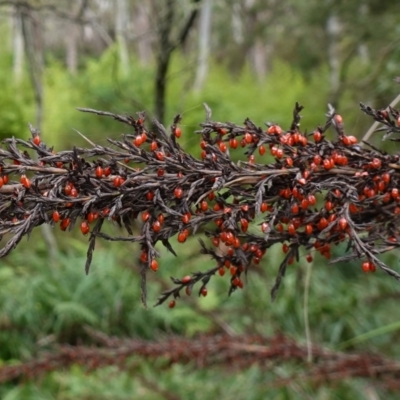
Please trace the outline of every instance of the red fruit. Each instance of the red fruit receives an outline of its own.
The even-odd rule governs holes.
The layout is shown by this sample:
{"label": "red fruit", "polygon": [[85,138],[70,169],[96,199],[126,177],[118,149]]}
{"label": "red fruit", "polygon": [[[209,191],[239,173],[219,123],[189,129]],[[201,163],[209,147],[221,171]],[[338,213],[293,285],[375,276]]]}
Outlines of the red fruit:
{"label": "red fruit", "polygon": [[[354,203],[350,203],[349,208],[350,213],[354,213],[353,214],[358,212],[358,208],[357,207]],[[390,200],[390,195],[389,193],[385,193],[389,196],[389,202]]]}
{"label": "red fruit", "polygon": [[185,224],[189,223],[191,217],[191,213],[189,212],[187,213],[185,213],[182,217],[182,222]]}
{"label": "red fruit", "polygon": [[3,178],[1,176],[0,178],[0,188],[3,186],[4,182]]}
{"label": "red fruit", "polygon": [[213,208],[214,211],[220,211],[221,209],[221,207],[218,203],[214,205]]}
{"label": "red fruit", "polygon": [[327,219],[324,217],[322,217],[319,221],[317,227],[318,225],[318,229],[321,230],[325,229],[327,227],[328,223]]}
{"label": "red fruit", "polygon": [[163,223],[165,219],[164,215],[161,213],[160,213],[157,218],[157,220],[161,223],[159,224],[163,224]]}
{"label": "red fruit", "polygon": [[178,237],[178,242],[183,243],[185,242],[187,237],[187,233],[185,229],[184,231],[179,232]]}
{"label": "red fruit", "polygon": [[315,155],[313,159],[313,163],[310,164],[310,169],[313,165],[314,169],[313,167],[314,170],[318,168],[316,167],[321,164],[322,160],[321,156],[317,155]]}
{"label": "red fruit", "polygon": [[219,144],[219,148],[221,151],[222,152],[226,152],[227,148],[226,144],[224,144],[226,143],[221,141]]}
{"label": "red fruit", "polygon": [[311,254],[307,254],[306,257],[307,262],[311,263],[313,260],[313,258]]}
{"label": "red fruit", "polygon": [[246,233],[248,229],[249,223],[247,219],[243,218],[242,217],[240,221],[241,225],[241,229],[243,233]]}
{"label": "red fruit", "polygon": [[341,115],[337,114],[336,114],[334,118],[337,124],[341,124],[343,123],[343,119]]}
{"label": "red fruit", "polygon": [[327,170],[332,169],[334,166],[333,160],[329,159],[324,159],[323,162],[323,167]]}
{"label": "red fruit", "polygon": [[180,138],[182,133],[181,129],[178,127],[176,127],[174,131],[174,134],[176,138]]}
{"label": "red fruit", "polygon": [[185,276],[181,279],[181,283],[185,284],[189,283],[192,279],[191,276],[187,276],[189,275]]}
{"label": "red fruit", "polygon": [[299,205],[296,203],[294,203],[291,208],[292,213],[294,214],[298,214],[299,210]]}
{"label": "red fruit", "polygon": [[309,205],[309,201],[308,200],[304,198],[301,202],[301,207],[304,211],[305,210],[307,209]]}
{"label": "red fruit", "polygon": [[330,201],[326,201],[325,204],[325,208],[327,211],[331,211],[333,208],[333,203]]}
{"label": "red fruit", "polygon": [[152,226],[153,231],[157,233],[158,232],[161,230],[161,225],[159,221],[155,221]]}
{"label": "red fruit", "polygon": [[203,200],[200,204],[200,209],[204,212],[205,210],[206,212],[208,208],[208,204],[207,201]]}
{"label": "red fruit", "polygon": [[309,204],[311,205],[315,205],[316,203],[316,199],[314,195],[310,194],[307,199],[308,199]]}
{"label": "red fruit", "polygon": [[20,182],[24,187],[29,189],[31,187],[31,183],[29,179],[27,178],[25,174],[22,174],[20,178]]}
{"label": "red fruit", "polygon": [[142,263],[147,263],[148,259],[148,255],[147,251],[143,251],[141,254],[140,259]]}
{"label": "red fruit", "polygon": [[321,141],[322,137],[322,136],[321,132],[317,131],[316,131],[313,133],[314,141],[317,143]]}
{"label": "red fruit", "polygon": [[313,228],[311,224],[307,224],[305,228],[305,232],[309,235],[311,235],[313,231]]}
{"label": "red fruit", "polygon": [[6,184],[8,183],[9,179],[8,175],[3,175],[2,180],[3,178],[3,183]]}
{"label": "red fruit", "polygon": [[237,287],[239,286],[241,281],[239,277],[235,277],[232,281],[233,282],[231,282],[233,286]]}
{"label": "red fruit", "polygon": [[215,219],[214,222],[219,228],[223,223],[223,219],[221,218],[217,218],[219,219]]}
{"label": "red fruit", "polygon": [[282,133],[282,129],[279,125],[275,125],[275,132],[277,135],[281,135]]}
{"label": "red fruit", "polygon": [[285,199],[289,199],[291,197],[292,193],[292,192],[290,188],[286,188],[286,190],[285,188],[283,192],[283,196]]}
{"label": "red fruit", "polygon": [[288,244],[284,243],[282,247],[282,251],[286,254],[289,250],[289,248]]}
{"label": "red fruit", "polygon": [[111,173],[111,169],[108,165],[106,168],[105,167],[103,172],[106,177],[110,175]]}
{"label": "red fruit", "polygon": [[341,230],[345,230],[347,228],[348,224],[348,223],[345,217],[341,217],[339,220],[339,225],[341,229]]}
{"label": "red fruit", "polygon": [[229,145],[232,149],[236,149],[238,147],[238,143],[239,144],[237,139],[233,138],[229,140]]}
{"label": "red fruit", "polygon": [[150,267],[155,273],[158,269],[158,264],[157,260],[153,259],[150,264]]}
{"label": "red fruit", "polygon": [[157,159],[160,161],[164,161],[164,159],[165,157],[163,152],[159,151],[158,150],[155,154]]}
{"label": "red fruit", "polygon": [[382,179],[384,183],[388,184],[390,181],[390,174],[386,172],[382,174]]}
{"label": "red fruit", "polygon": [[174,193],[174,197],[179,199],[181,198],[183,194],[183,190],[179,187],[177,187],[176,189],[175,187]]}
{"label": "red fruit", "polygon": [[301,134],[299,138],[299,142],[302,146],[306,146],[308,142],[308,140],[306,136],[302,135]]}
{"label": "red fruit", "polygon": [[380,159],[376,158],[372,158],[374,159],[371,162],[371,167],[375,169],[379,169],[380,168],[382,164]]}
{"label": "red fruit", "polygon": [[220,276],[224,276],[225,275],[225,271],[224,267],[220,267],[218,270],[218,272]]}
{"label": "red fruit", "polygon": [[142,216],[142,221],[144,222],[148,221],[148,220],[150,217],[150,213],[147,211],[143,211]]}
{"label": "red fruit", "polygon": [[141,135],[138,135],[138,137],[137,135],[133,141],[133,143],[136,147],[140,147],[143,142]]}
{"label": "red fruit", "polygon": [[148,201],[152,201],[154,197],[155,196],[153,191],[150,191],[146,193],[146,198]]}
{"label": "red fruit", "polygon": [[358,141],[356,137],[354,136],[348,136],[349,140],[350,140],[350,144],[356,144]]}
{"label": "red fruit", "polygon": [[33,143],[37,146],[40,144],[41,140],[40,141],[40,137],[41,136],[37,135],[33,138]]}
{"label": "red fruit", "polygon": [[202,287],[200,291],[200,293],[203,297],[207,296],[207,294],[208,292],[206,287]]}
{"label": "red fruit", "polygon": [[114,187],[118,187],[121,186],[122,182],[122,180],[121,176],[115,176],[113,180],[113,183]]}
{"label": "red fruit", "polygon": [[150,145],[150,149],[151,151],[155,151],[158,147],[158,146],[156,141],[152,141]]}
{"label": "red fruit", "polygon": [[87,235],[89,232],[90,231],[89,226],[87,221],[82,221],[80,227],[81,231],[83,235]]}
{"label": "red fruit", "polygon": [[248,132],[246,132],[244,136],[244,139],[247,144],[250,144],[253,140],[252,135]]}
{"label": "red fruit", "polygon": [[259,146],[258,151],[259,149],[259,153],[262,157],[265,153],[266,151],[266,149],[264,145],[260,145],[262,146]]}
{"label": "red fruit", "polygon": [[348,136],[343,136],[342,139],[343,144],[346,146],[347,146],[351,144],[350,140]]}
{"label": "red fruit", "polygon": [[97,166],[95,172],[95,174],[97,178],[101,178],[103,176],[103,172],[104,172],[102,167],[101,166]]}
{"label": "red fruit", "polygon": [[286,160],[287,165],[290,167],[294,166],[293,165],[293,159],[291,157],[287,157]]}
{"label": "red fruit", "polygon": [[52,215],[52,218],[55,223],[58,223],[60,219],[60,215],[58,211],[56,210],[55,210]]}
{"label": "red fruit", "polygon": [[76,197],[78,196],[78,192],[76,188],[74,186],[71,190],[70,196],[72,197]]}
{"label": "red fruit", "polygon": [[92,223],[96,218],[95,219],[95,214],[93,212],[89,212],[87,215],[87,218],[86,218],[89,223]]}
{"label": "red fruit", "polygon": [[[276,228],[278,232],[282,233],[284,229],[282,223],[279,222],[276,227]],[[263,222],[262,227],[263,229],[263,226],[265,224],[265,229],[266,227],[265,232],[262,228],[263,231],[265,233],[267,231],[268,225],[267,223],[264,223]]]}
{"label": "red fruit", "polygon": [[370,265],[369,261],[366,261],[362,263],[362,268],[365,273],[371,272],[370,271]]}
{"label": "red fruit", "polygon": [[[268,231],[269,227],[268,223],[267,222],[263,222],[261,225],[261,229],[263,233],[266,233]],[[279,227],[278,230],[279,232]]]}
{"label": "red fruit", "polygon": [[291,235],[295,235],[296,231],[296,229],[293,223],[289,223],[288,226],[288,233]]}
{"label": "red fruit", "polygon": [[66,218],[62,219],[62,220],[60,224],[60,229],[63,231],[65,231],[70,224],[70,218]]}
{"label": "red fruit", "polygon": [[145,143],[147,140],[147,136],[146,132],[142,131],[144,132],[141,134],[142,143]]}
{"label": "red fruit", "polygon": [[168,305],[168,307],[172,309],[173,308],[175,307],[176,303],[176,301],[175,300],[171,300]]}

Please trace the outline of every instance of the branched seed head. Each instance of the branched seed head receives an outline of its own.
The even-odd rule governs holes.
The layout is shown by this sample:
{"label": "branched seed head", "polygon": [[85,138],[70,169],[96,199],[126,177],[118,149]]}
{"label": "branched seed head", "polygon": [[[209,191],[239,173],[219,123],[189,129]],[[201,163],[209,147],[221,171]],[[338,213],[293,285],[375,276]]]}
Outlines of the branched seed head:
{"label": "branched seed head", "polygon": [[[0,235],[12,235],[0,252],[0,257],[5,256],[34,228],[44,223],[52,225],[59,223],[62,231],[70,230],[78,221],[83,235],[89,234],[88,258],[85,268],[88,273],[96,238],[137,243],[141,249],[140,257],[143,297],[145,302],[145,273],[162,268],[155,245],[160,242],[175,255],[169,240],[176,235],[178,243],[182,243],[202,226],[209,242],[199,239],[201,250],[215,261],[215,267],[180,278],[171,278],[175,286],[160,295],[157,305],[170,298],[169,307],[173,308],[182,291],[190,295],[194,286],[200,282],[197,294],[207,296],[207,285],[212,275],[227,276],[230,281],[229,294],[244,287],[243,277],[253,265],[260,264],[271,246],[280,242],[284,255],[272,292],[274,299],[287,267],[298,260],[301,247],[307,251],[306,261],[312,262],[312,250],[330,259],[332,248],[342,242],[348,242],[348,252],[330,263],[362,258],[361,268],[366,272],[374,272],[377,266],[400,281],[400,276],[376,257],[399,246],[400,200],[400,167],[398,154],[390,155],[371,146],[361,148],[356,138],[345,134],[343,118],[331,109],[326,124],[307,135],[299,129],[301,105],[296,104],[293,120],[288,131],[275,123],[267,124],[266,130],[258,127],[248,119],[241,125],[211,121],[208,106],[206,122],[200,124],[201,156],[200,161],[184,151],[176,141],[181,137],[180,116],[175,118],[169,134],[162,125],[154,121],[155,131],[146,128],[144,113],[139,113],[138,119],[90,109],[80,110],[111,117],[129,126],[132,132],[117,140],[108,139],[112,147],[95,145],[56,153],[41,140],[39,133],[31,127],[32,139],[28,141],[13,138],[4,140],[0,155]],[[400,132],[398,111],[392,109],[388,112],[361,105],[363,111],[387,127],[385,137]],[[111,236],[101,231],[104,220],[113,221],[126,229],[128,235]],[[233,163],[229,153],[240,146],[245,149],[245,161]],[[134,235],[130,225],[135,218],[142,222],[141,234]],[[326,139],[325,132],[332,125],[338,134],[333,142]],[[267,163],[261,160],[271,154],[274,161]]]}

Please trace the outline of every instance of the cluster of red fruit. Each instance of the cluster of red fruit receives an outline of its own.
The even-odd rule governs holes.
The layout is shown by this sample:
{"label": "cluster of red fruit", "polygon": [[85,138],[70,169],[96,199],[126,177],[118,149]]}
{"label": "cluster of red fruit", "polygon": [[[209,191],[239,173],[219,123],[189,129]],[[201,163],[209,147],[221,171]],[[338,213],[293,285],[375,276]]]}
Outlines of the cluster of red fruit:
{"label": "cluster of red fruit", "polygon": [[[350,242],[350,253],[346,259],[361,258],[362,270],[373,273],[378,266],[397,278],[396,272],[389,269],[375,256],[399,245],[396,219],[400,216],[399,171],[398,157],[362,148],[354,137],[344,134],[342,116],[332,113],[324,126],[309,134],[301,133],[299,127],[301,106],[296,105],[292,126],[286,131],[276,124],[268,124],[266,129],[257,128],[249,119],[241,126],[209,121],[201,124],[201,161],[183,151],[177,143],[182,134],[179,115],[175,119],[168,136],[164,127],[156,122],[156,133],[146,129],[143,116],[137,119],[105,113],[133,127],[134,133],[125,135],[121,141],[109,140],[115,148],[100,147],[55,153],[42,142],[36,131],[30,143],[16,140],[19,145],[38,152],[38,162],[32,160],[26,152],[18,152],[14,139],[8,140],[9,152],[4,151],[0,159],[0,203],[5,205],[0,213],[4,226],[20,240],[21,236],[42,223],[58,223],[64,232],[80,218],[80,231],[94,240],[98,232],[90,228],[91,223],[109,219],[126,228],[131,236],[127,239],[141,244],[140,262],[146,269],[157,271],[159,267],[155,245],[159,241],[173,252],[169,239],[175,235],[179,243],[184,243],[192,232],[203,226],[213,246],[207,247],[201,240],[202,252],[216,260],[216,266],[210,270],[173,280],[176,286],[160,295],[158,305],[172,297],[171,308],[183,289],[189,296],[195,283],[201,282],[200,295],[207,295],[207,284],[212,275],[230,275],[230,292],[244,287],[243,276],[252,264],[258,265],[271,246],[280,243],[284,255],[273,291],[278,287],[286,267],[300,257],[299,248],[305,248],[305,259],[311,263],[313,250],[330,260],[332,247],[344,241]],[[233,163],[229,153],[240,146],[246,150],[247,162]],[[143,224],[140,234],[135,236],[130,227],[130,221],[140,216]],[[8,174],[20,174],[20,187],[8,186]],[[338,136],[335,141],[326,140],[325,133],[332,124]],[[13,242],[0,251],[2,257],[14,246]],[[35,176],[27,178],[27,171],[35,171]],[[33,212],[39,202],[41,213]],[[85,159],[96,157],[91,163]],[[21,224],[28,219],[29,226]]]}

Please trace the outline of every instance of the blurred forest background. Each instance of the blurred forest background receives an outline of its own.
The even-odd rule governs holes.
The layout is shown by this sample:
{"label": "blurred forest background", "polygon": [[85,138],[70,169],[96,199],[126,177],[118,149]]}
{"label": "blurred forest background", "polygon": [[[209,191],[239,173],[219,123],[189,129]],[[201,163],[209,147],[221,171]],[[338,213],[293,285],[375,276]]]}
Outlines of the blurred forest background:
{"label": "blurred forest background", "polygon": [[[76,145],[88,146],[74,129],[100,145],[124,133],[116,122],[75,111],[78,106],[134,115],[141,110],[168,125],[177,113],[183,113],[181,145],[195,156],[199,154],[198,138],[193,133],[204,118],[203,101],[213,109],[213,119],[241,123],[247,116],[259,126],[270,120],[288,128],[296,101],[305,106],[302,128],[310,131],[324,122],[328,102],[344,117],[346,132],[361,138],[373,122],[359,112],[359,101],[379,108],[387,106],[400,92],[393,78],[400,74],[400,5],[399,1],[241,0],[77,0],[69,1],[47,0],[15,1],[0,0],[0,136],[29,138],[28,121],[42,131],[41,139],[61,150]],[[36,378],[4,378],[1,369],[39,358],[47,351],[56,353],[60,345],[92,346],[107,342],[104,337],[153,341],[177,338],[172,350],[179,353],[179,337],[200,344],[199,335],[224,335],[231,340],[255,335],[268,338],[280,334],[309,349],[312,344],[344,356],[347,352],[372,353],[394,360],[400,357],[399,283],[382,273],[363,274],[359,262],[330,266],[318,255],[310,265],[303,258],[289,270],[277,299],[273,304],[269,294],[283,249],[273,249],[266,262],[250,273],[244,289],[227,298],[228,283],[213,279],[207,298],[185,297],[170,311],[166,305],[145,310],[140,303],[137,247],[98,241],[90,276],[83,275],[87,244],[78,231],[61,240],[56,229],[44,241],[40,230],[0,263],[0,395],[1,399],[212,399],[396,399],[398,395],[385,380],[366,378],[346,367],[324,380],[312,381],[312,377],[332,360],[318,364],[310,351],[302,358],[284,357],[285,351],[264,363],[259,357],[237,369],[229,360],[214,365],[202,364],[196,359],[172,362],[168,350],[152,357],[136,355],[108,366],[87,371],[83,366],[68,365],[51,368]],[[149,301],[155,300],[160,292],[169,286],[169,276],[182,276],[214,264],[206,257],[198,256],[199,244],[194,237],[179,249],[179,258],[163,252],[159,272],[149,278]],[[384,259],[394,270],[399,268],[398,255],[393,253]],[[370,141],[382,147],[378,133]],[[182,339],[182,352],[189,344]]]}

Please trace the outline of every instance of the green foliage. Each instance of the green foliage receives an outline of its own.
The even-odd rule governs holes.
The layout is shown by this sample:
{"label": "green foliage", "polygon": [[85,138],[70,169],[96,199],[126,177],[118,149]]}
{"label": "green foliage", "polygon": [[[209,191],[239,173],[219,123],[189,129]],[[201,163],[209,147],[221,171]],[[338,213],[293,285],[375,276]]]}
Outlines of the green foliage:
{"label": "green foliage", "polygon": [[106,109],[118,113],[134,114],[138,111],[152,109],[152,100],[151,69],[142,67],[137,63],[133,62],[129,77],[123,79],[118,72],[118,66],[116,48],[111,47],[101,55],[100,59],[87,59],[84,69],[75,76],[70,75],[64,66],[55,60],[50,61],[46,69],[45,78],[45,93],[43,131],[46,139],[60,148],[69,147],[75,144],[83,144],[83,141],[74,129],[79,131],[96,143],[105,143],[107,137],[118,137],[122,132],[116,130],[117,126],[111,119],[97,118],[78,112],[75,107],[85,107],[97,109]]}
{"label": "green foliage", "polygon": [[[32,92],[29,81],[26,77],[20,82],[15,82],[10,78],[8,74],[0,73],[0,80],[0,139],[13,136],[20,137],[28,132],[27,127],[27,122],[32,120],[33,116],[32,97]],[[2,71],[11,69],[11,57],[8,55],[0,55],[0,70]]]}

